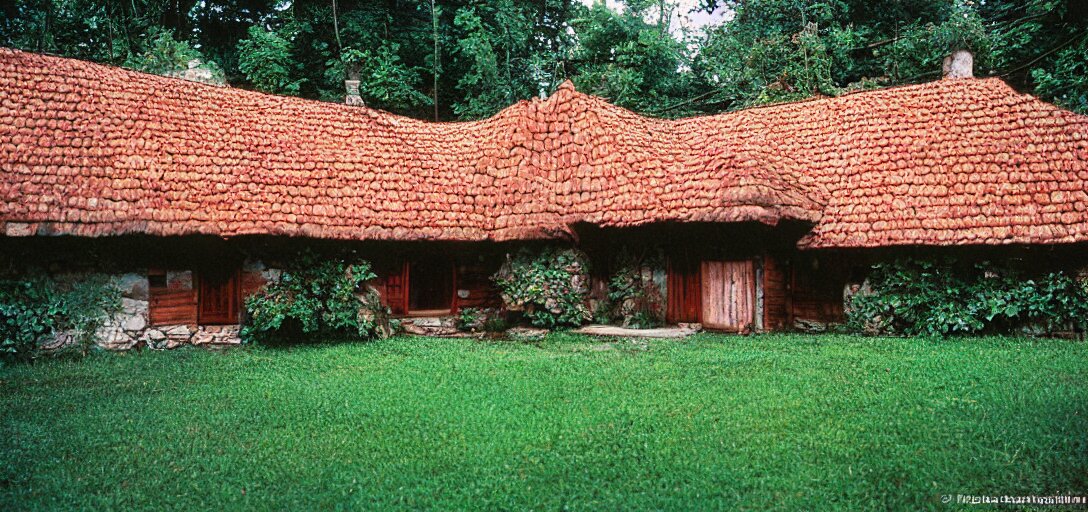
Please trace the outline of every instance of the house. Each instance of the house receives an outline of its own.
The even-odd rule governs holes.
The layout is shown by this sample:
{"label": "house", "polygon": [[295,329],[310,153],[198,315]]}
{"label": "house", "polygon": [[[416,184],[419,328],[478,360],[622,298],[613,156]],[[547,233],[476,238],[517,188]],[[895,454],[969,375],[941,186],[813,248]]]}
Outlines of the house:
{"label": "house", "polygon": [[111,334],[119,346],[163,333],[176,343],[228,342],[236,334],[242,298],[276,275],[276,259],[301,246],[336,246],[354,249],[376,263],[382,297],[397,315],[435,314],[498,301],[488,279],[509,252],[525,244],[578,244],[596,261],[605,261],[623,244],[651,244],[663,251],[668,320],[728,330],[775,330],[842,317],[844,287],[866,263],[894,251],[981,251],[1001,257],[1034,258],[1053,266],[1081,262],[1088,237],[1088,119],[1015,91],[997,78],[958,78],[673,121],[643,117],[563,84],[548,99],[518,102],[485,121],[428,123],[367,108],[276,96],[151,75],[81,61],[3,49],[0,53],[0,249],[6,265],[35,264],[56,272],[105,271],[123,276],[128,317]]}

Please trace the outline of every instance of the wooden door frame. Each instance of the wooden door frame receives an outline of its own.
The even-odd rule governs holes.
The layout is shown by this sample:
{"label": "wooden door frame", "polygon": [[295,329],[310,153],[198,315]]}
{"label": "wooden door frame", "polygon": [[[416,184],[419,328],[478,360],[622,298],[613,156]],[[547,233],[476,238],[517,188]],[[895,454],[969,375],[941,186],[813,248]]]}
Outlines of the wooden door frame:
{"label": "wooden door frame", "polygon": [[193,270],[193,275],[195,283],[194,289],[196,296],[196,317],[197,325],[232,325],[240,323],[241,305],[240,282],[241,284],[241,268],[235,268],[228,279],[232,284],[232,295],[233,311],[228,311],[228,317],[225,322],[218,319],[208,320],[204,318],[202,303],[202,294],[205,283],[203,276],[203,272],[199,270]]}

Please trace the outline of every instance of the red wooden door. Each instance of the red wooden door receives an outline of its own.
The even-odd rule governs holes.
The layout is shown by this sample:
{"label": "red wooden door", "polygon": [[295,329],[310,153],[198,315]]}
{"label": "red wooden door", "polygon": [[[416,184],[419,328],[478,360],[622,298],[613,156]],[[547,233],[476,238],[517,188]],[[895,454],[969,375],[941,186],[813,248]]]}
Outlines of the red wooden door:
{"label": "red wooden door", "polygon": [[393,315],[403,315],[407,314],[408,308],[408,292],[409,266],[406,261],[397,266],[395,270],[391,272],[384,277],[384,298]]}
{"label": "red wooden door", "polygon": [[701,263],[702,285],[702,324],[708,328],[732,331],[743,331],[751,328],[754,322],[755,284],[755,274],[753,262],[749,260],[743,261],[705,261]]}
{"label": "red wooden door", "polygon": [[667,280],[667,298],[666,319],[667,323],[696,323],[700,321],[701,305],[701,294],[700,267],[696,260],[685,258],[670,258],[668,263]]}
{"label": "red wooden door", "polygon": [[198,272],[197,322],[202,325],[235,324],[239,322],[239,303],[238,270],[217,270],[213,269]]}

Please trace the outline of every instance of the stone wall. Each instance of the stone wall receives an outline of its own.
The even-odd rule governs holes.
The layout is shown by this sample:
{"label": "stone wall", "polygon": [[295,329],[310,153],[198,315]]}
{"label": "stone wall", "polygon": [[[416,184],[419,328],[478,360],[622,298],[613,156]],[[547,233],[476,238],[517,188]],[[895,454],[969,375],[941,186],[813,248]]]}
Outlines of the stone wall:
{"label": "stone wall", "polygon": [[236,345],[241,343],[239,325],[209,326],[185,325],[186,324],[150,326],[148,314],[149,308],[149,286],[146,274],[136,273],[128,273],[114,277],[122,292],[122,308],[97,331],[96,341],[99,346],[111,350],[126,350],[142,346],[154,349],[173,349],[183,345],[214,346]]}
{"label": "stone wall", "polygon": [[[122,296],[120,310],[105,322],[96,332],[95,339],[97,345],[108,350],[127,350],[139,347],[145,347],[158,350],[175,348],[185,345],[213,347],[237,345],[241,343],[239,325],[212,325],[204,326],[192,324],[152,325],[149,319],[150,292],[147,272],[130,272],[110,276],[121,290]],[[279,271],[267,268],[260,261],[247,261],[242,270],[241,283],[243,297],[258,290],[270,280],[278,278]],[[76,343],[72,333],[58,333],[54,338],[43,342],[42,347],[48,350],[54,350]],[[182,274],[171,270],[167,275]]]}

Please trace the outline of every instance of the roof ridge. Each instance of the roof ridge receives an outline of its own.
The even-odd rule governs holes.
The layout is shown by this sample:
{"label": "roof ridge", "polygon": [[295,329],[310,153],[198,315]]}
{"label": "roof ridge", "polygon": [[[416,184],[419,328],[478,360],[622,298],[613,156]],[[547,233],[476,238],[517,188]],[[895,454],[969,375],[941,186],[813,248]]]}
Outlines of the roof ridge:
{"label": "roof ridge", "polygon": [[939,85],[952,84],[961,85],[998,83],[1017,94],[1028,96],[1040,102],[1044,101],[1028,94],[1021,93],[1010,86],[1002,78],[995,76],[949,79],[941,79],[925,82],[889,86],[870,89],[854,90],[834,96],[815,96],[797,100],[777,102],[750,106],[734,110],[699,115],[668,120],[680,121],[688,119],[723,116],[761,110],[772,110],[792,106],[809,105],[822,102],[831,103],[871,94],[894,93],[909,90],[931,88]]}

